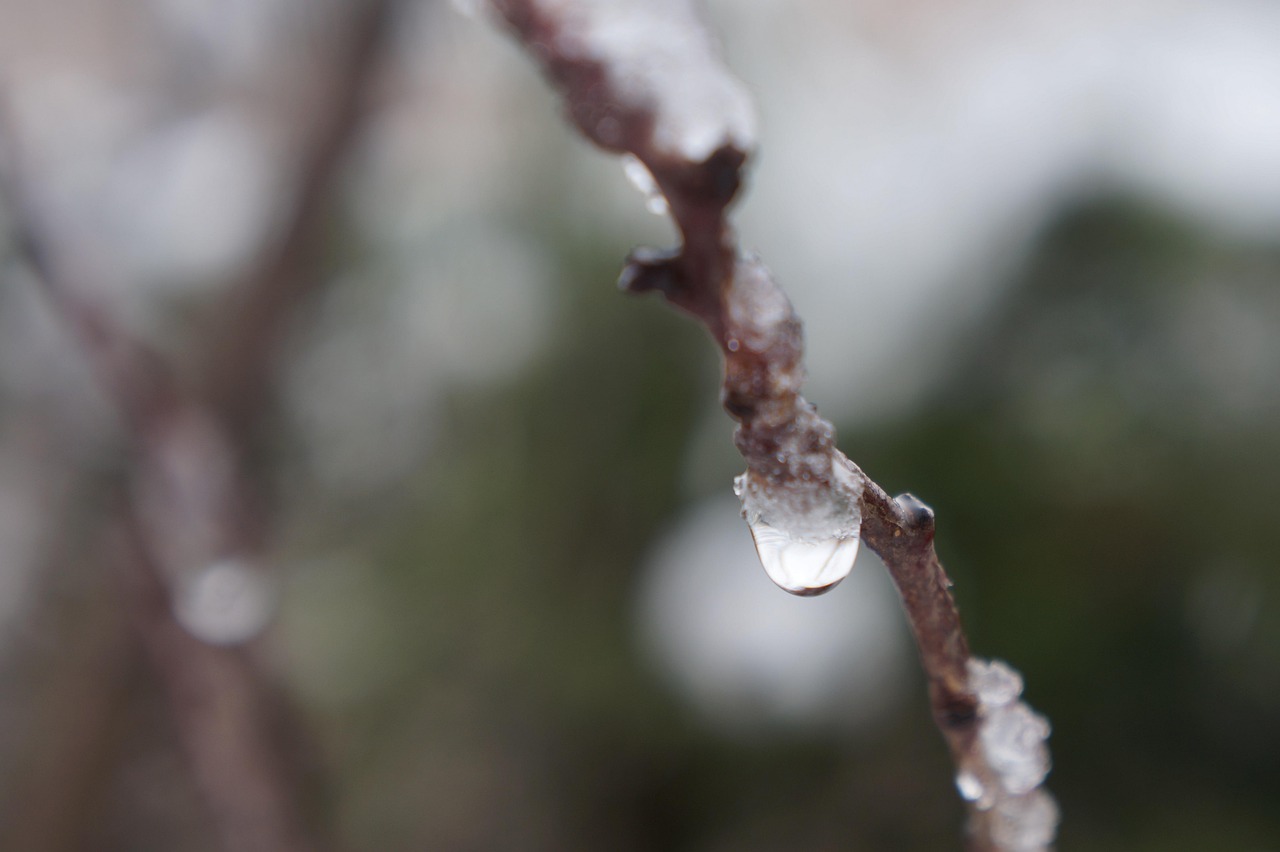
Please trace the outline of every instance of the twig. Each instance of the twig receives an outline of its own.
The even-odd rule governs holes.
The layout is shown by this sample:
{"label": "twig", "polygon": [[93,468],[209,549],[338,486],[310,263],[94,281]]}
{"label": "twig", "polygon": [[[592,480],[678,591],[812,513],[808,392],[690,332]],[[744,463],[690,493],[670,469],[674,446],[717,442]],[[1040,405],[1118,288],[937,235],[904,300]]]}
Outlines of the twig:
{"label": "twig", "polygon": [[[767,268],[741,250],[727,214],[751,150],[750,119],[735,100],[741,88],[717,62],[712,44],[682,0],[633,5],[540,0],[492,0],[493,7],[561,91],[570,117],[585,136],[607,150],[629,154],[644,164],[667,203],[683,242],[672,251],[636,250],[629,259],[619,283],[628,292],[656,291],[706,326],[725,359],[722,403],[739,425],[735,438],[754,486],[776,495],[799,495],[800,504],[822,491],[857,505],[863,541],[880,556],[892,576],[916,640],[927,681],[933,715],[958,768],[957,784],[970,809],[969,838],[973,850],[1044,850],[1053,840],[1057,808],[1039,785],[1048,767],[1043,741],[1048,725],[1017,700],[1022,680],[1005,666],[972,659],[950,590],[950,582],[934,550],[933,511],[911,495],[892,498],[835,447],[835,431],[799,393],[803,377],[801,324]],[[682,77],[663,69],[673,52],[680,53]],[[999,750],[1009,738],[1026,740],[1012,756]]]}

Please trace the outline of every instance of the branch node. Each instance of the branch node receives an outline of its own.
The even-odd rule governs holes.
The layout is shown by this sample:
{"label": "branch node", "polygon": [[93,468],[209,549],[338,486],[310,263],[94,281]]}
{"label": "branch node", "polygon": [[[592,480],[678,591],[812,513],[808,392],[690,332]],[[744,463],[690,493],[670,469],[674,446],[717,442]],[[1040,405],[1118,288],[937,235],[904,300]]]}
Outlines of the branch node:
{"label": "branch node", "polygon": [[895,502],[902,512],[904,524],[909,532],[923,533],[929,540],[933,538],[935,526],[935,516],[933,510],[926,504],[910,493],[905,493],[895,497]]}
{"label": "branch node", "polygon": [[618,288],[627,293],[640,294],[656,290],[670,298],[680,286],[677,262],[680,254],[678,250],[665,250],[648,247],[640,247],[633,250],[628,257],[618,280]]}

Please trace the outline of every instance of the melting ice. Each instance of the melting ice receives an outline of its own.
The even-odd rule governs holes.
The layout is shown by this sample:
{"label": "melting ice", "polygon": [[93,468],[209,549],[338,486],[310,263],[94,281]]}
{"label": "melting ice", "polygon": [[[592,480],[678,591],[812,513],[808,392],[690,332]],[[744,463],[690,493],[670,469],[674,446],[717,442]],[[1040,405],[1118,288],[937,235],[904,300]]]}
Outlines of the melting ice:
{"label": "melting ice", "polygon": [[1042,789],[1037,789],[1028,794],[1002,799],[995,809],[992,831],[993,838],[1005,852],[1042,852],[1053,842],[1060,817],[1059,809],[1051,796]]}
{"label": "melting ice", "polygon": [[859,540],[857,536],[810,541],[795,538],[763,521],[758,520],[749,524],[757,552],[764,568],[771,580],[786,591],[803,596],[818,595],[830,590],[850,573],[858,552]]}
{"label": "melting ice", "polygon": [[955,779],[961,795],[982,810],[992,810],[992,834],[1001,852],[1041,852],[1053,841],[1059,817],[1056,803],[1041,786],[1051,766],[1046,741],[1051,729],[1048,721],[1019,699],[1023,688],[1022,676],[1000,660],[986,661],[974,658],[968,662],[969,686],[979,701],[980,724],[978,738],[982,762],[993,777],[989,786],[968,768]]}
{"label": "melting ice", "polygon": [[625,175],[628,179],[646,197],[646,209],[656,215],[665,215],[669,209],[668,202],[658,186],[652,174],[640,159],[629,153],[621,157]]}
{"label": "melting ice", "polygon": [[758,555],[769,578],[781,588],[793,594],[804,596],[818,595],[830,590],[850,573],[859,551],[860,515],[855,487],[833,475],[832,482],[794,481],[787,483],[772,483],[747,473],[735,479],[735,491],[742,501],[744,516],[748,522]]}

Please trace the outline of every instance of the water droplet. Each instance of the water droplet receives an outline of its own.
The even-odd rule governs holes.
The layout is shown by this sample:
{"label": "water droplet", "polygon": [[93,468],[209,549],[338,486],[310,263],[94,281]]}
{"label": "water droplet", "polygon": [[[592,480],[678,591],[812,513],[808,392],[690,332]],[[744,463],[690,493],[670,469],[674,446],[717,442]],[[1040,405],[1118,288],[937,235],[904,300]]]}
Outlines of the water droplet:
{"label": "water droplet", "polygon": [[225,646],[240,644],[254,638],[268,625],[275,611],[275,594],[268,581],[258,570],[238,559],[229,558],[214,562],[177,587],[173,607],[175,619],[192,635],[209,644]]}
{"label": "water droplet", "polygon": [[[759,557],[769,577],[784,590],[799,595],[816,595],[828,590],[845,578],[851,570],[858,552],[861,517],[858,501],[861,486],[843,466],[833,465],[830,453],[779,452],[773,461],[792,464],[792,469],[774,477],[749,471],[735,480],[735,492],[742,501],[744,517],[748,522]],[[794,466],[821,472],[823,465],[830,466],[829,478],[806,480],[794,475]]]}
{"label": "water droplet", "polygon": [[811,541],[795,538],[761,520],[756,520],[749,525],[761,563],[772,581],[787,592],[802,596],[812,596],[827,592],[847,576],[853,567],[859,548],[858,536]]}
{"label": "water droplet", "polygon": [[962,798],[968,801],[976,801],[982,797],[984,791],[984,787],[978,777],[972,773],[967,771],[963,771],[955,777],[955,784]]}
{"label": "water droplet", "polygon": [[662,193],[651,173],[641,160],[633,155],[627,154],[622,157],[624,172],[631,183],[646,196],[646,208],[656,215],[663,215],[667,213],[669,208],[666,198]]}

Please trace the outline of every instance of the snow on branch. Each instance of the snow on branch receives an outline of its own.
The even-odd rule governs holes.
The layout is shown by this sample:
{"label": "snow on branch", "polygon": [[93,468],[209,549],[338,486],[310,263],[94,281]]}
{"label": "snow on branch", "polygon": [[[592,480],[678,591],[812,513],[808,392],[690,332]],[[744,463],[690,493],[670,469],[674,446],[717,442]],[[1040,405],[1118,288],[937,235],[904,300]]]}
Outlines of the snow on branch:
{"label": "snow on branch", "polygon": [[802,324],[766,266],[740,247],[727,215],[754,143],[753,112],[742,86],[722,65],[710,35],[686,0],[491,0],[491,5],[563,95],[568,115],[585,136],[603,149],[626,155],[628,172],[642,187],[651,181],[651,207],[665,203],[681,234],[681,245],[673,250],[637,249],[628,260],[619,285],[630,292],[656,291],[704,324],[721,349],[725,365],[722,404],[739,425],[734,439],[749,468],[734,484],[765,569],[776,583],[796,595],[820,594],[836,585],[851,569],[861,540],[882,558],[901,596],[927,678],[933,715],[958,767],[957,786],[969,808],[969,848],[1010,852],[1046,849],[1052,843],[1058,819],[1057,805],[1041,785],[1049,767],[1047,721],[1020,701],[1022,679],[1005,664],[971,658],[945,572],[934,550],[934,516],[930,508],[908,493],[893,499],[836,448],[834,428],[799,394],[804,377]]}

